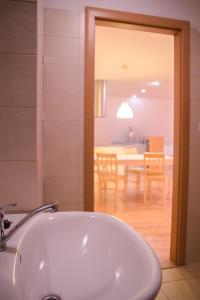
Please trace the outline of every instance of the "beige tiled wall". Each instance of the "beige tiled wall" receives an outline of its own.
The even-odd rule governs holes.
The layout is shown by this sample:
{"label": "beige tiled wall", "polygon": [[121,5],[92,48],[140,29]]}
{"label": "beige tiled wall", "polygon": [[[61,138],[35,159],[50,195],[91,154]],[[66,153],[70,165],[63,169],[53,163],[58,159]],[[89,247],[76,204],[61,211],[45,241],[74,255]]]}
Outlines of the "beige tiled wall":
{"label": "beige tiled wall", "polygon": [[199,67],[200,55],[200,32],[195,29],[191,29],[191,49],[190,58],[191,56],[190,74],[191,78],[190,83],[191,83],[190,88],[191,89],[190,94],[190,146],[189,169],[189,184],[188,207],[188,215],[187,238],[187,258],[188,262],[200,261],[200,186],[199,182],[200,176],[200,162],[199,158],[200,148],[200,86],[200,71]]}
{"label": "beige tiled wall", "polygon": [[37,190],[36,171],[36,161],[27,161],[25,160],[21,161],[19,160],[15,161],[9,160],[11,161],[0,161],[0,173],[1,179],[0,188],[1,186],[0,194],[1,204],[17,202],[17,206],[16,210],[30,210],[38,205],[37,200],[36,194]]}
{"label": "beige tiled wall", "polygon": [[35,128],[36,120],[36,113],[35,108],[13,107],[5,108],[7,107],[1,107],[0,112],[0,128],[2,128],[0,135],[1,146],[0,149],[0,159],[6,161],[31,161],[36,160],[36,153],[35,149],[36,141],[36,132]]}
{"label": "beige tiled wall", "polygon": [[44,120],[43,124],[44,142],[44,193],[45,201],[58,201],[60,210],[83,210],[83,204],[82,191],[83,187],[83,166],[82,153],[83,145],[82,141],[83,137],[83,119],[82,114],[83,88],[81,87],[80,64],[80,46],[81,42],[80,33],[80,13],[74,11],[56,10],[46,9],[45,13],[44,30],[45,34],[44,41],[44,97],[43,116]]}
{"label": "beige tiled wall", "polygon": [[[70,0],[70,10],[65,9],[57,9],[45,8],[45,39],[44,62],[44,129],[45,181],[44,189],[45,193],[45,200],[58,200],[60,205],[61,209],[83,209],[83,203],[82,193],[83,189],[82,171],[83,165],[83,145],[82,141],[83,137],[83,99],[84,67],[84,11],[71,10],[72,3]],[[200,144],[199,120],[200,116],[200,70],[199,66],[200,56],[200,32],[191,26],[191,81],[190,122],[190,153],[188,209],[187,248],[186,255],[187,262],[200,261],[200,237],[199,233],[200,223],[200,186],[199,182],[200,174],[200,166],[199,162]],[[184,14],[190,16],[186,19],[193,21],[192,13],[185,9]],[[160,15],[171,17],[170,13],[163,12],[161,8]],[[178,16],[174,12],[174,17],[184,19],[180,12]],[[56,49],[55,44],[62,46],[62,49]],[[145,13],[137,7],[136,12]],[[109,8],[116,8],[111,3]],[[148,14],[148,9],[144,12]],[[98,7],[101,6],[98,2]]]}
{"label": "beige tiled wall", "polygon": [[[0,89],[1,91],[0,106],[18,107],[35,107],[36,91],[35,87],[36,85],[36,55],[29,55],[6,53],[1,53],[0,59],[1,71]],[[14,52],[17,50],[13,50]]]}
{"label": "beige tiled wall", "polygon": [[19,1],[14,2],[12,1],[0,1],[0,37],[1,35],[0,52],[3,53],[17,53],[17,54],[21,53],[30,55],[31,54],[36,55],[36,4],[30,3],[22,3]]}
{"label": "beige tiled wall", "polygon": [[0,139],[0,204],[12,202],[18,202],[17,210],[29,210],[37,205],[37,182],[36,159],[36,3],[31,3],[12,1],[0,1],[0,35],[1,39],[0,46]]}
{"label": "beige tiled wall", "polygon": [[44,200],[43,199],[43,194],[44,190],[43,185],[43,57],[44,35],[44,10],[38,3],[37,10],[37,106],[37,119],[37,129],[36,133],[37,147],[37,172],[38,194],[38,200],[40,204],[42,204]]}

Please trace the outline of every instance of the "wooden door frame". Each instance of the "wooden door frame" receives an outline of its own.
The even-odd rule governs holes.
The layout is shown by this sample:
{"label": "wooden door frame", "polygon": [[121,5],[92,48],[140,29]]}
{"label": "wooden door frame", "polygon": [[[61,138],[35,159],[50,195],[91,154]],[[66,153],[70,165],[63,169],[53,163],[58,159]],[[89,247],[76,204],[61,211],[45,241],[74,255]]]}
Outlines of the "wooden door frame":
{"label": "wooden door frame", "polygon": [[97,21],[114,22],[118,27],[131,25],[146,26],[147,29],[153,32],[160,32],[174,34],[174,128],[174,161],[173,184],[171,244],[170,259],[177,265],[183,265],[185,261],[186,235],[187,215],[188,179],[189,132],[189,39],[190,23],[186,21],[144,15],[132,13],[102,9],[90,7],[86,7],[85,32],[85,70],[84,95],[85,99],[84,106],[84,209],[88,211],[94,211],[94,161],[93,157],[94,141],[94,81],[95,75],[94,71],[95,59],[95,26]]}

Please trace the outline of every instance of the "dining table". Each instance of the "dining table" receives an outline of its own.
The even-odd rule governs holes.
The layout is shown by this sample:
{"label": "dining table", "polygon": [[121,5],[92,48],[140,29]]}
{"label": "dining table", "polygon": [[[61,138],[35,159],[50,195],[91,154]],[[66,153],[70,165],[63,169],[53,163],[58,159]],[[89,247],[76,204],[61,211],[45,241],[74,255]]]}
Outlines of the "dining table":
{"label": "dining table", "polygon": [[[144,154],[117,154],[117,158],[118,162],[119,165],[134,166],[144,166]],[[173,156],[171,155],[165,155],[165,165],[168,166],[172,166],[173,164]]]}

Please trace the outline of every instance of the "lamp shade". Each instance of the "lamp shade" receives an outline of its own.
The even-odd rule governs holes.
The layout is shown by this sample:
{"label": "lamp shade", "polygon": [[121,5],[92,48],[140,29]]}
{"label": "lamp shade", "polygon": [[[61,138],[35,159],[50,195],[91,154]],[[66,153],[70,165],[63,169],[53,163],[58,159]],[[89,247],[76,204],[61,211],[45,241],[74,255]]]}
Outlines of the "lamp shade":
{"label": "lamp shade", "polygon": [[122,102],[119,108],[118,109],[116,116],[118,118],[124,119],[128,119],[133,118],[133,112],[131,108],[127,102]]}

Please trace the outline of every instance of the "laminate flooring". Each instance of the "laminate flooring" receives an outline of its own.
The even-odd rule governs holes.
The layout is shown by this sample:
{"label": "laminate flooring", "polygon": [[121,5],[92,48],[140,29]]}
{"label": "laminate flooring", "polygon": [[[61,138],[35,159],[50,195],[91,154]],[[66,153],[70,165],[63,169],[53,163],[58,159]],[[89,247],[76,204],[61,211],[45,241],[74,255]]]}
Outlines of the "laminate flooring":
{"label": "laminate flooring", "polygon": [[148,194],[148,198],[145,204],[143,191],[138,192],[135,184],[129,181],[127,195],[125,195],[123,190],[119,190],[116,194],[114,190],[107,189],[104,194],[101,200],[99,198],[97,184],[95,184],[95,211],[107,213],[119,218],[128,224],[144,237],[155,251],[160,262],[162,269],[173,267],[173,264],[170,260],[170,246],[171,222],[172,200],[171,202],[172,188],[168,181],[167,189],[165,186],[165,193],[163,193],[163,186],[154,186]]}

